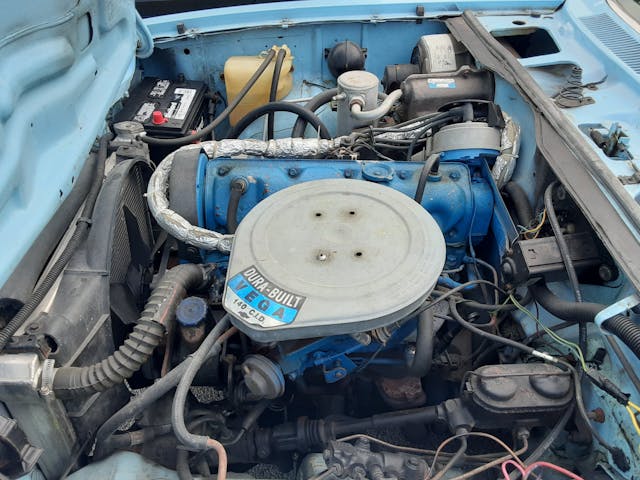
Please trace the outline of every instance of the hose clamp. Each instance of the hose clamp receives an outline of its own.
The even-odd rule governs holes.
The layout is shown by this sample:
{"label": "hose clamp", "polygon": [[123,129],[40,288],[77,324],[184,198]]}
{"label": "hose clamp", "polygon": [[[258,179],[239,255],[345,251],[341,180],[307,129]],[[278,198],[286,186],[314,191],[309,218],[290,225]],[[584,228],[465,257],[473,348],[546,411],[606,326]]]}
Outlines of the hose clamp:
{"label": "hose clamp", "polygon": [[42,365],[41,378],[41,386],[39,390],[40,394],[44,396],[49,395],[53,393],[53,386],[55,374],[55,360],[51,359],[45,359]]}

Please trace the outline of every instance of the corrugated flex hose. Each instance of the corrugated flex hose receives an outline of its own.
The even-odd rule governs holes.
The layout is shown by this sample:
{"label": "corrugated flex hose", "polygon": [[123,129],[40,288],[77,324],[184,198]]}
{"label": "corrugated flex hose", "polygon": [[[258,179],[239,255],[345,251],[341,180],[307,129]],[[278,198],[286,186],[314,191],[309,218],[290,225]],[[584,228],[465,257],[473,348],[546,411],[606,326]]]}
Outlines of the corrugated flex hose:
{"label": "corrugated flex hose", "polygon": [[640,357],[640,326],[635,322],[629,318],[622,315],[617,315],[603,323],[606,329],[617,336],[639,359]]}
{"label": "corrugated flex hose", "polygon": [[[558,297],[553,293],[543,284],[536,284],[529,287],[536,301],[546,310],[562,320],[582,322],[593,322],[597,314],[606,307],[604,305],[584,302],[580,303],[564,300]],[[603,326],[627,345],[628,348],[640,359],[640,326],[636,322],[625,316],[621,315],[616,315],[611,318],[603,322]]]}
{"label": "corrugated flex hose", "polygon": [[117,351],[107,358],[96,364],[80,367],[62,367],[55,370],[53,389],[56,395],[63,398],[91,394],[104,391],[131,377],[150,357],[153,351],[163,340],[167,324],[173,317],[178,304],[186,295],[189,290],[205,286],[209,277],[209,269],[201,265],[186,264],[174,267],[166,273],[152,293],[133,331]]}

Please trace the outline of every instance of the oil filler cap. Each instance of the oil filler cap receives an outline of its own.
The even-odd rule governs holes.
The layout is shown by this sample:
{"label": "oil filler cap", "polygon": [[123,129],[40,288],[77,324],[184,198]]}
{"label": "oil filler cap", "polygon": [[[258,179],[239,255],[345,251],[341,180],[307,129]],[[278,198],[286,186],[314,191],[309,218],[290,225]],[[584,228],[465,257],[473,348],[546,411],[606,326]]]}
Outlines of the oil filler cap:
{"label": "oil filler cap", "polygon": [[330,179],[306,182],[282,190],[268,197],[251,210],[238,227],[231,252],[223,302],[224,308],[231,314],[234,325],[257,341],[275,341],[361,332],[388,325],[410,314],[427,298],[437,281],[445,262],[445,242],[439,226],[427,211],[406,195],[380,184],[354,179]]}

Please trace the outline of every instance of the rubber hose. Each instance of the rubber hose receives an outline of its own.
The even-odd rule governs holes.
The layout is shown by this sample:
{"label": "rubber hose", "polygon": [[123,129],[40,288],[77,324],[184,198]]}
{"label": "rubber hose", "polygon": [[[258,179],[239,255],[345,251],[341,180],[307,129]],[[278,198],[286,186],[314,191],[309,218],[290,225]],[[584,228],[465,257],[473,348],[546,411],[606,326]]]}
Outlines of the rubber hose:
{"label": "rubber hose", "polygon": [[[177,385],[192,361],[192,357],[189,356],[177,366],[171,370],[163,377],[157,380],[154,384],[147,388],[141,393],[135,396],[124,406],[110,417],[98,430],[96,434],[96,447],[94,455],[97,458],[102,458],[108,454],[114,449],[112,441],[114,434],[121,425],[130,419],[135,417],[161,398]],[[205,361],[216,355],[220,352],[223,338],[235,329],[229,329],[214,345],[209,352]]]}
{"label": "rubber hose", "polygon": [[240,429],[234,437],[229,441],[223,443],[226,447],[238,443],[245,434],[248,431],[252,428],[260,417],[268,407],[271,401],[267,399],[263,399],[252,407],[243,418]]}
{"label": "rubber hose", "polygon": [[172,432],[172,428],[171,425],[159,425],[155,426],[150,426],[132,432],[128,432],[121,434],[111,436],[111,444],[114,449],[121,450],[127,449],[133,446],[144,444],[160,436],[166,435]]}
{"label": "rubber hose", "polygon": [[242,196],[246,188],[246,183],[242,180],[238,180],[231,183],[230,193],[226,219],[227,223],[227,230],[230,235],[235,233],[239,223],[237,218],[239,203]]}
{"label": "rubber hose", "polygon": [[329,429],[336,437],[358,433],[371,429],[384,428],[394,426],[422,424],[431,424],[440,418],[441,407],[437,405],[405,410],[400,410],[379,414],[364,418],[340,420],[331,423]]}
{"label": "rubber hose", "polygon": [[[534,284],[530,288],[535,300],[547,311],[557,317],[563,320],[582,322],[593,322],[597,314],[605,308],[603,304],[590,303],[586,302],[580,303],[568,301],[561,299],[554,294],[544,285]],[[627,317],[620,315],[616,315],[602,323],[603,327],[616,336],[640,359],[640,325]]]}
{"label": "rubber hose", "polygon": [[85,239],[90,226],[93,210],[99,193],[102,186],[107,155],[107,149],[110,135],[103,135],[100,140],[94,181],[87,195],[81,214],[76,223],[76,227],[65,248],[49,270],[45,277],[36,287],[27,301],[0,333],[0,352],[4,349],[12,337],[26,321],[42,301],[64,269],[78,248]]}
{"label": "rubber hose", "polygon": [[[315,113],[320,107],[330,102],[334,96],[338,94],[338,88],[332,88],[324,91],[315,96],[303,106],[308,110]],[[299,116],[293,127],[291,137],[294,138],[303,138],[307,124],[307,120]]]}
{"label": "rubber hose", "polygon": [[523,226],[528,227],[533,219],[533,211],[525,192],[519,184],[513,181],[510,181],[502,188],[509,196],[513,204],[518,223]]}
{"label": "rubber hose", "polygon": [[577,322],[593,322],[597,314],[605,308],[604,305],[586,302],[578,303],[561,299],[549,290],[544,284],[537,283],[530,286],[529,288],[535,300],[547,311],[562,320]]}
{"label": "rubber hose", "polygon": [[223,110],[217,118],[197,132],[183,137],[171,138],[157,138],[144,135],[137,137],[142,141],[151,145],[170,146],[179,146],[186,145],[201,140],[212,132],[216,127],[222,123],[244,98],[260,77],[264,72],[276,54],[275,50],[270,49],[262,63],[233,100],[229,102],[227,107]]}
{"label": "rubber hose", "polygon": [[423,377],[431,370],[434,347],[434,309],[427,309],[419,315],[416,333],[415,353],[412,362],[408,369],[408,375],[415,377]]}
{"label": "rubber hose", "polygon": [[200,346],[192,356],[192,361],[187,368],[177,387],[173,400],[171,417],[174,433],[180,444],[193,451],[205,451],[213,448],[218,454],[218,480],[223,480],[226,476],[226,452],[223,445],[208,436],[192,434],[187,428],[185,423],[184,414],[187,397],[193,378],[205,361],[211,349],[220,336],[227,328],[230,322],[230,315],[225,315],[207,336]]}
{"label": "rubber hose", "polygon": [[56,370],[53,383],[53,391],[60,397],[83,395],[89,395],[107,390],[129,378],[149,359],[153,351],[164,339],[165,329],[173,317],[178,304],[186,295],[189,290],[205,285],[208,278],[208,270],[201,266],[192,264],[184,264],[175,267],[167,272],[152,293],[133,331],[116,352],[99,363],[81,367],[61,367]]}
{"label": "rubber hose", "polygon": [[[563,234],[557,217],[553,203],[553,191],[558,182],[553,182],[545,189],[544,196],[544,204],[547,212],[547,216],[555,237],[569,280],[571,286],[573,290],[576,302],[582,303],[582,296],[577,275],[566,240]],[[587,357],[587,327],[585,322],[579,322],[579,338],[578,343],[583,354]]]}
{"label": "rubber hose", "polygon": [[414,197],[414,199],[417,203],[421,204],[423,199],[424,193],[426,187],[426,183],[429,175],[433,174],[437,174],[439,166],[440,152],[435,154],[431,154],[424,163],[420,173]]}
{"label": "rubber hose", "polygon": [[394,105],[403,95],[402,90],[398,89],[390,93],[382,103],[376,107],[370,110],[363,111],[361,105],[357,103],[351,106],[351,111],[350,113],[353,118],[361,122],[373,122],[379,119],[388,113]]}
{"label": "rubber hose", "polygon": [[316,114],[302,106],[293,103],[285,102],[272,102],[258,107],[247,114],[232,128],[227,136],[228,139],[236,139],[249,125],[262,116],[271,112],[288,112],[293,113],[303,118],[315,128],[323,139],[332,139],[326,127]]}
{"label": "rubber hose", "polygon": [[193,478],[192,474],[190,470],[188,459],[189,452],[186,450],[182,450],[178,449],[176,456],[176,472],[179,480],[192,480]]}
{"label": "rubber hose", "polygon": [[536,350],[519,342],[487,332],[470,323],[461,316],[458,311],[456,301],[454,298],[450,298],[449,303],[451,316],[464,328],[481,337],[500,344],[511,347],[524,352],[525,354],[535,355]]}
{"label": "rubber hose", "polygon": [[619,338],[639,359],[640,357],[640,325],[629,318],[622,315],[617,315],[604,322],[604,327]]}
{"label": "rubber hose", "polygon": [[192,434],[187,429],[184,418],[184,413],[188,391],[195,375],[206,359],[209,351],[213,346],[218,338],[228,326],[230,322],[229,315],[225,315],[211,331],[207,336],[200,346],[192,356],[192,360],[179,382],[173,400],[171,417],[175,435],[180,443],[189,449],[196,451],[202,451],[207,450],[206,442],[208,437]]}
{"label": "rubber hose", "polygon": [[628,471],[630,467],[628,459],[620,447],[614,446],[608,443],[594,426],[591,422],[584,404],[581,381],[581,376],[572,365],[561,360],[557,362],[565,370],[571,372],[573,380],[575,392],[575,405],[586,426],[590,431],[593,437],[600,443],[602,447],[609,451],[616,466],[623,471]]}
{"label": "rubber hose", "polygon": [[[277,54],[274,69],[270,91],[269,102],[275,102],[277,98],[277,91],[282,68],[286,54],[286,50],[280,49]],[[267,121],[267,139],[274,139],[274,120],[275,116],[273,112],[268,114]]]}

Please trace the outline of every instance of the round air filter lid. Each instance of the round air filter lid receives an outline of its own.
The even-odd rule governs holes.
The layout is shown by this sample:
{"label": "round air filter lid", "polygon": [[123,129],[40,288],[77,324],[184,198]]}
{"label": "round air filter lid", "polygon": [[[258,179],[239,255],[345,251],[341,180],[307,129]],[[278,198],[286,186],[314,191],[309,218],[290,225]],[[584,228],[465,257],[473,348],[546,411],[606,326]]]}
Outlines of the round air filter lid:
{"label": "round air filter lid", "polygon": [[268,197],[251,210],[238,227],[232,248],[223,303],[224,307],[233,317],[236,326],[256,341],[274,341],[361,332],[384,326],[404,317],[418,307],[427,297],[437,282],[445,261],[445,242],[439,226],[426,210],[407,196],[388,187],[360,180],[330,179],[305,182],[280,191]]}

